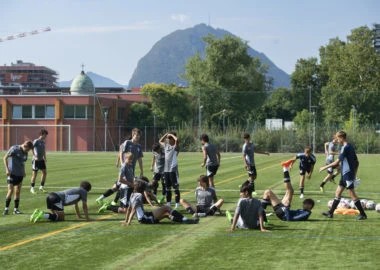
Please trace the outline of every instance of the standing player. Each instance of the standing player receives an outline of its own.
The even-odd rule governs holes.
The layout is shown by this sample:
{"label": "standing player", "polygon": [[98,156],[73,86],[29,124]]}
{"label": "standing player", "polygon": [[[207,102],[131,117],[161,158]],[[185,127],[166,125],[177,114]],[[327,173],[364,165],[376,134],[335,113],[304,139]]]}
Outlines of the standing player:
{"label": "standing player", "polygon": [[[324,144],[325,148],[326,160],[326,165],[328,165],[334,162],[334,156],[340,154],[336,150],[337,143],[338,141],[335,135],[334,135],[332,140],[331,142],[327,142]],[[331,167],[326,170],[328,174],[324,179],[320,185],[320,188],[321,192],[324,192],[324,185],[329,181],[335,183],[334,178],[338,175],[340,171],[339,166],[336,167],[337,170],[335,174],[333,172],[335,168]]]}
{"label": "standing player", "polygon": [[295,161],[293,160],[289,160],[281,163],[283,169],[284,179],[284,183],[286,191],[284,196],[281,201],[273,192],[273,191],[269,189],[264,192],[262,203],[264,210],[268,205],[272,205],[274,211],[276,215],[280,220],[287,221],[306,221],[309,217],[311,215],[311,211],[314,206],[314,200],[308,198],[303,201],[303,209],[291,210],[290,209],[294,192],[291,181],[289,173],[289,169],[290,165]]}
{"label": "standing player", "polygon": [[340,162],[341,170],[341,179],[335,193],[335,197],[332,205],[331,210],[321,213],[329,218],[333,218],[333,214],[339,203],[341,199],[341,195],[345,188],[347,190],[349,195],[360,213],[356,219],[359,220],[363,220],[367,219],[367,215],[366,215],[359,199],[355,191],[355,182],[357,170],[359,166],[359,162],[354,148],[347,140],[347,135],[345,131],[340,131],[335,134],[339,143],[343,145],[340,153],[337,159],[333,162],[328,165],[324,166],[319,169],[320,172],[326,169],[337,166],[338,166]]}
{"label": "standing player", "polygon": [[215,188],[214,181],[214,177],[216,174],[220,165],[221,156],[220,153],[215,144],[209,143],[209,138],[207,134],[203,134],[200,136],[201,144],[202,142],[203,161],[201,165],[202,169],[206,164],[206,171],[209,183],[209,187],[214,188]]}
{"label": "standing player", "polygon": [[[7,178],[8,191],[7,191],[5,207],[3,215],[7,215],[9,211],[9,207],[13,193],[14,191],[14,214],[23,214],[18,209],[20,200],[20,196],[23,178],[25,177],[25,163],[28,157],[28,152],[33,149],[33,143],[30,141],[26,141],[21,145],[16,145],[12,146],[4,156],[3,160],[5,167]],[[8,158],[11,158],[9,164],[8,162]]]}
{"label": "standing player", "polygon": [[307,172],[307,178],[310,179],[316,162],[316,158],[312,153],[311,147],[307,146],[306,146],[303,153],[298,153],[295,158],[294,158],[290,164],[289,168],[291,171],[292,167],[292,165],[298,158],[300,161],[299,165],[300,175],[300,181],[299,185],[300,193],[300,198],[304,198],[304,183],[306,174]]}
{"label": "standing player", "polygon": [[209,178],[204,175],[200,175],[198,179],[199,185],[200,186],[196,188],[195,192],[197,203],[196,207],[187,201],[183,199],[180,200],[181,204],[186,210],[189,213],[196,216],[205,216],[209,215],[210,216],[214,215],[216,211],[220,209],[224,202],[224,200],[222,199],[217,200],[216,194],[214,189],[209,186]]}
{"label": "standing player", "polygon": [[46,167],[47,160],[46,157],[45,144],[46,136],[48,135],[48,131],[44,129],[41,129],[40,132],[39,138],[35,139],[33,142],[33,149],[32,168],[31,187],[30,191],[32,194],[36,194],[35,188],[35,181],[37,176],[38,170],[41,170],[42,175],[41,176],[41,183],[39,189],[40,191],[45,192],[44,186],[46,179],[47,174]]}
{"label": "standing player", "polygon": [[255,186],[254,182],[257,177],[257,171],[255,166],[254,155],[255,153],[264,154],[269,156],[269,152],[255,150],[254,144],[250,141],[250,135],[249,133],[245,133],[243,137],[243,138],[245,142],[243,145],[242,150],[243,158],[245,167],[248,173],[248,180],[242,185],[249,184],[252,188],[252,194],[254,195],[258,195],[255,191]]}
{"label": "standing player", "polygon": [[[87,198],[87,194],[91,189],[91,184],[87,181],[83,181],[80,183],[80,187],[68,189],[63,191],[50,193],[47,197],[46,200],[47,207],[50,211],[50,213],[45,213],[44,211],[37,209],[34,211],[30,218],[30,222],[36,222],[42,219],[48,219],[52,221],[64,221],[64,206],[70,205],[74,205],[75,212],[78,219],[84,219],[87,221],[91,220],[88,215]],[[84,214],[84,218],[80,213],[78,203],[81,199],[82,203],[82,206]]]}
{"label": "standing player", "polygon": [[172,193],[171,188],[173,186],[175,193],[175,208],[179,208],[180,196],[179,184],[178,165],[178,161],[177,157],[179,152],[179,144],[178,139],[175,132],[169,132],[162,136],[162,137],[159,141],[160,145],[164,146],[165,155],[165,159],[164,174],[166,189],[166,196],[167,206],[171,206]]}
{"label": "standing player", "polygon": [[166,189],[164,177],[165,155],[164,149],[163,149],[159,143],[155,143],[152,147],[153,152],[153,156],[150,170],[154,172],[152,184],[154,194],[157,195],[158,182],[161,181],[162,187],[162,196],[159,200],[160,204],[166,195]]}

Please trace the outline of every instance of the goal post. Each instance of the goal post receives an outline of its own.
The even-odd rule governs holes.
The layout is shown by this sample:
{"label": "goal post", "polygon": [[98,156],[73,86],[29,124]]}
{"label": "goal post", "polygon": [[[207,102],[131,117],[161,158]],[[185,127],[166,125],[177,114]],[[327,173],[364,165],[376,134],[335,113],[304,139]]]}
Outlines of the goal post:
{"label": "goal post", "polygon": [[21,144],[25,141],[32,141],[39,137],[40,131],[42,129],[48,130],[48,135],[46,139],[46,151],[53,151],[72,152],[72,136],[71,125],[67,125],[57,124],[58,125],[50,124],[45,125],[41,124],[0,124],[0,151],[6,151],[13,145],[17,145]]}

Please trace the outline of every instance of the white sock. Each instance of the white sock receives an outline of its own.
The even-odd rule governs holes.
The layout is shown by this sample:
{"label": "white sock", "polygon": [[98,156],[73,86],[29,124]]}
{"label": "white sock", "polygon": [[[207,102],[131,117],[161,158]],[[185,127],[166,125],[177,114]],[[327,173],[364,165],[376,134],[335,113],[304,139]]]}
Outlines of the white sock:
{"label": "white sock", "polygon": [[288,171],[288,167],[283,167],[283,171],[285,172]]}

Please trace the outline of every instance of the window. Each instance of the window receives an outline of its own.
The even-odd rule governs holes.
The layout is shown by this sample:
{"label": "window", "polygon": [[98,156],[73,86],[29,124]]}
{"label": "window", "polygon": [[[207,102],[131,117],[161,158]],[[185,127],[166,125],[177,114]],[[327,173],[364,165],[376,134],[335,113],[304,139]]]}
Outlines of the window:
{"label": "window", "polygon": [[[66,105],[64,108],[64,118],[67,119],[88,119],[88,116],[92,117],[92,110],[87,107],[88,106],[82,105]],[[89,115],[88,113],[89,111]]]}
{"label": "window", "polygon": [[0,105],[0,119],[2,119],[2,105]]}
{"label": "window", "polygon": [[55,106],[53,105],[14,105],[12,109],[12,118],[15,119],[54,119],[55,117]]}
{"label": "window", "polygon": [[86,117],[86,106],[82,106],[79,105],[75,106],[75,118],[78,119],[78,118],[81,119],[85,119]]}
{"label": "window", "polygon": [[73,105],[66,105],[64,108],[64,118],[75,118],[74,116],[74,112],[75,106]]}
{"label": "window", "polygon": [[119,107],[118,110],[118,119],[119,121],[123,121],[125,118],[125,108]]}

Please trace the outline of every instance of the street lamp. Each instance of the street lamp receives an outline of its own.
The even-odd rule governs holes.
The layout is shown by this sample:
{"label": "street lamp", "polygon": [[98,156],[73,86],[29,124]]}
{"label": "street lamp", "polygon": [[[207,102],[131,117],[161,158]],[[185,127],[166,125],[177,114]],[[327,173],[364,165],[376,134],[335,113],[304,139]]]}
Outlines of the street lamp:
{"label": "street lamp", "polygon": [[229,151],[228,150],[228,143],[227,130],[225,126],[225,117],[226,109],[223,109],[222,113],[223,115],[223,131],[224,131],[226,135],[225,142],[225,152]]}
{"label": "street lamp", "polygon": [[355,135],[356,124],[356,120],[357,110],[355,106],[355,105],[350,106],[352,107],[353,111],[353,117],[352,115],[353,119],[353,125],[352,123],[353,132]]}
{"label": "street lamp", "polygon": [[198,125],[198,138],[200,138],[202,131],[201,133],[202,125],[202,113],[203,105],[199,105],[199,113],[198,117],[199,115],[198,123],[199,127]]}
{"label": "street lamp", "polygon": [[107,136],[108,120],[108,108],[104,108],[103,112],[104,116],[104,150],[106,153],[107,149]]}

